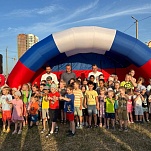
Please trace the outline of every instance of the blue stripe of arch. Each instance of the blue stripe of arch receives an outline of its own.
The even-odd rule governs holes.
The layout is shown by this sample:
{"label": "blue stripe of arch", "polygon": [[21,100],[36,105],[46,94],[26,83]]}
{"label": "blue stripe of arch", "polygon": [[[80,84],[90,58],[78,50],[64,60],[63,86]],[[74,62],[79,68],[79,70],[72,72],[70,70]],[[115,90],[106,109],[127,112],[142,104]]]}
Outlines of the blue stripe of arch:
{"label": "blue stripe of arch", "polygon": [[110,52],[116,53],[124,57],[128,60],[135,65],[139,67],[143,65],[151,59],[151,52],[150,48],[149,48],[143,43],[135,38],[134,38],[119,31],[116,31],[116,33],[114,41],[111,48],[109,52],[112,51]]}
{"label": "blue stripe of arch", "polygon": [[21,62],[28,68],[35,72],[39,69],[50,60],[56,56],[60,54],[60,53],[56,45],[52,36],[53,35],[51,35],[47,37],[36,44],[27,51],[20,59]]}

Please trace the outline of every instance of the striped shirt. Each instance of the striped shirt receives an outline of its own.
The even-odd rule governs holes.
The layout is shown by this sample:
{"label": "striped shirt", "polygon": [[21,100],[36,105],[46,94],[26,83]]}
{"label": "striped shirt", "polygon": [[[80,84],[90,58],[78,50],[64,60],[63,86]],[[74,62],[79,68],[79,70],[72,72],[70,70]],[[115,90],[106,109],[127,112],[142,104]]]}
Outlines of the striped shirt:
{"label": "striped shirt", "polygon": [[76,90],[74,88],[73,93],[75,97],[74,104],[75,107],[80,107],[80,104],[81,100],[83,97],[82,91],[80,89]]}

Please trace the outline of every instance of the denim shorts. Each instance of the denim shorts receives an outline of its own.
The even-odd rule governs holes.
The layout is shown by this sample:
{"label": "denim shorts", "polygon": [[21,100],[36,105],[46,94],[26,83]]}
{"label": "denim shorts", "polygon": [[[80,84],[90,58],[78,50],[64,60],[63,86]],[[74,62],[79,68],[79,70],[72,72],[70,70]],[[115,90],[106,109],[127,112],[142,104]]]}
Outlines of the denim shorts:
{"label": "denim shorts", "polygon": [[88,105],[88,109],[87,107],[88,111],[88,115],[97,114],[97,112],[96,105]]}

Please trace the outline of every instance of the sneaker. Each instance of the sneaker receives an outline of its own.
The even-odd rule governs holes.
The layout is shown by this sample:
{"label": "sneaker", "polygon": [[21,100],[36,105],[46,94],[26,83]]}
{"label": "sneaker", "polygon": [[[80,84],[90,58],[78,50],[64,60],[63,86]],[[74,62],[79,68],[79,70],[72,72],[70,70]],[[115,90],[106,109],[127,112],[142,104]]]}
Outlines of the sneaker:
{"label": "sneaker", "polygon": [[123,129],[122,126],[119,130],[120,132],[124,130]]}
{"label": "sneaker", "polygon": [[12,133],[12,135],[17,134],[17,131],[13,130],[15,131]]}
{"label": "sneaker", "polygon": [[80,126],[76,126],[76,129],[79,129]]}
{"label": "sneaker", "polygon": [[131,121],[132,125],[134,122],[135,121]]}
{"label": "sneaker", "polygon": [[97,128],[98,126],[99,125],[94,125],[94,128]]}
{"label": "sneaker", "polygon": [[57,134],[59,130],[59,127],[56,127],[54,133]]}
{"label": "sneaker", "polygon": [[75,134],[76,133],[72,133],[72,132],[66,135],[69,137],[73,137]]}
{"label": "sneaker", "polygon": [[42,135],[45,131],[45,130],[44,128],[41,132]]}
{"label": "sneaker", "polygon": [[89,124],[88,128],[92,128],[91,124],[90,126]]}
{"label": "sneaker", "polygon": [[10,128],[9,127],[6,131],[6,133],[9,133],[10,132]]}
{"label": "sneaker", "polygon": [[106,129],[109,130],[109,126],[106,126]]}
{"label": "sneaker", "polygon": [[113,125],[112,130],[115,131],[115,127]]}
{"label": "sneaker", "polygon": [[22,132],[22,130],[19,130],[18,132],[19,136]]}
{"label": "sneaker", "polygon": [[81,125],[80,124],[79,129],[83,129],[83,126]]}
{"label": "sneaker", "polygon": [[7,132],[6,131],[6,129],[3,129],[3,133]]}
{"label": "sneaker", "polygon": [[149,120],[147,120],[145,121],[149,122]]}
{"label": "sneaker", "polygon": [[67,130],[66,133],[72,133],[72,131],[71,130]]}
{"label": "sneaker", "polygon": [[61,120],[60,123],[63,124],[63,120]]}
{"label": "sneaker", "polygon": [[126,128],[124,128],[124,132],[128,132],[128,129]]}

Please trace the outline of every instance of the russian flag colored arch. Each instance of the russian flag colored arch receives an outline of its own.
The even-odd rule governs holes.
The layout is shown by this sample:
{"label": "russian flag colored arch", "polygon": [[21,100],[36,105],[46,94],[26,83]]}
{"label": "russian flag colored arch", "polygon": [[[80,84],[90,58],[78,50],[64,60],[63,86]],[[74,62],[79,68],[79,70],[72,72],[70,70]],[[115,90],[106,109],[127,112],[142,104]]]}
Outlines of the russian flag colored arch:
{"label": "russian flag colored arch", "polygon": [[27,51],[19,60],[11,72],[7,80],[7,84],[11,87],[16,87],[23,84],[28,82],[32,82],[44,72],[44,68],[46,64],[50,65],[55,73],[59,72],[65,69],[64,66],[65,63],[71,63],[75,72],[83,71],[85,73],[91,69],[91,65],[95,63],[104,73],[110,71],[115,71],[119,74],[126,69],[134,68],[139,73],[147,78],[151,77],[151,73],[149,69],[151,68],[151,50],[143,43],[135,38],[116,30],[112,29],[103,28],[94,26],[86,26],[82,27],[77,27],[69,29],[50,35],[36,44]]}

